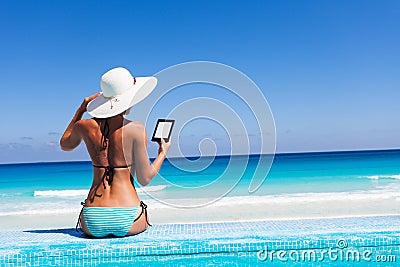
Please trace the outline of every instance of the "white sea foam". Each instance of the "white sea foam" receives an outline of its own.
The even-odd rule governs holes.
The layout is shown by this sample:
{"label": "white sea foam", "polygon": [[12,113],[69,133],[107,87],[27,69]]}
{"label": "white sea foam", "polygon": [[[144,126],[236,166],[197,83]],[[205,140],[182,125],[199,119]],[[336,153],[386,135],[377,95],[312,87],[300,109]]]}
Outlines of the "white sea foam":
{"label": "white sea foam", "polygon": [[59,201],[33,202],[17,203],[13,202],[5,203],[1,206],[0,212],[0,216],[21,215],[39,215],[64,214],[80,212],[79,211],[81,207],[79,201],[71,201]]}
{"label": "white sea foam", "polygon": [[[70,197],[81,196],[85,196],[89,193],[87,189],[81,189],[79,190],[50,190],[38,191],[34,191],[34,197]],[[136,189],[138,193],[160,191],[166,188],[168,186],[164,185],[160,185],[156,186],[150,186],[143,188],[138,188]]]}
{"label": "white sea foam", "polygon": [[22,196],[26,193],[20,192],[13,192],[9,193],[0,193],[0,198],[9,197],[15,197]]}
{"label": "white sea foam", "polygon": [[[211,208],[216,207],[224,207],[228,209],[240,205],[273,205],[286,204],[301,205],[302,203],[306,203],[319,205],[319,203],[330,202],[346,201],[350,203],[353,201],[364,201],[366,202],[392,199],[396,201],[400,199],[400,191],[395,188],[389,188],[387,187],[380,190],[367,190],[348,192],[315,193],[305,193],[283,194],[264,196],[236,196],[224,197],[217,201],[213,201],[213,199],[209,199],[210,204],[206,206]],[[158,200],[150,199],[146,201],[151,209],[170,209],[175,208],[174,205],[161,204]],[[195,199],[186,198],[188,199],[163,199],[162,203],[184,203],[187,205],[196,204],[199,202]],[[202,203],[207,203],[207,201],[202,201]]]}
{"label": "white sea foam", "polygon": [[136,189],[138,193],[147,192],[151,192],[164,190],[167,186],[168,185],[158,185],[156,186],[147,186],[143,188],[136,188]]}
{"label": "white sea foam", "polygon": [[0,212],[0,216],[6,216],[25,215],[49,215],[66,214],[79,212],[79,209],[70,208],[58,209],[47,209],[47,206],[46,209],[38,209],[24,210],[16,211],[4,212]]}
{"label": "white sea foam", "polygon": [[377,175],[363,176],[363,178],[365,177],[371,179],[377,180],[382,179],[399,179],[400,181],[400,174],[395,174],[393,175]]}
{"label": "white sea foam", "polygon": [[46,190],[44,191],[34,191],[34,196],[37,197],[63,197],[80,196],[84,196],[88,194],[88,190]]}
{"label": "white sea foam", "polygon": [[[291,207],[298,207],[301,211],[306,203],[308,207],[319,207],[322,205],[331,205],[328,203],[346,203],[346,205],[352,205],[352,203],[361,203],[366,206],[375,204],[381,201],[391,201],[395,202],[400,200],[400,189],[387,187],[386,189],[376,190],[368,190],[349,192],[311,193],[280,194],[264,196],[235,196],[225,197],[205,207],[203,211],[210,209],[217,208],[223,213],[229,214],[233,210],[240,206],[258,209],[258,208],[269,209],[283,205],[287,205]],[[8,203],[2,206],[0,210],[0,216],[15,215],[38,215],[61,214],[73,214],[79,212],[81,207],[79,202],[61,198],[55,201],[42,201],[30,203]],[[175,209],[175,207],[161,203],[157,200],[153,199],[144,200],[148,206],[150,211],[165,213],[166,215],[171,214],[171,209]],[[163,200],[167,203],[184,203],[190,205],[190,203],[197,203],[196,199],[185,199]],[[45,196],[52,194],[48,191],[43,191]],[[161,190],[165,187],[155,187],[154,190]],[[66,194],[77,194],[77,192],[65,193]],[[55,191],[70,191],[68,190],[52,190]],[[398,206],[394,202],[393,206]],[[73,190],[80,192],[82,190]]]}

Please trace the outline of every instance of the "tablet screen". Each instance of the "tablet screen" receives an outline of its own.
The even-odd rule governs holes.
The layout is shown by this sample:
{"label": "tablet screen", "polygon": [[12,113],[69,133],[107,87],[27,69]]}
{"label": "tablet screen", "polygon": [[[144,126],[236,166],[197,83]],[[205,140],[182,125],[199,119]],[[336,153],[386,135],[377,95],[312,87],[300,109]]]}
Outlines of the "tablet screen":
{"label": "tablet screen", "polygon": [[154,137],[157,138],[168,138],[168,136],[172,126],[172,123],[170,122],[160,122],[157,127],[156,132]]}
{"label": "tablet screen", "polygon": [[159,119],[157,123],[156,127],[153,134],[152,141],[157,141],[157,142],[161,141],[161,137],[162,138],[167,142],[169,141],[170,136],[174,122],[174,120],[160,119]]}

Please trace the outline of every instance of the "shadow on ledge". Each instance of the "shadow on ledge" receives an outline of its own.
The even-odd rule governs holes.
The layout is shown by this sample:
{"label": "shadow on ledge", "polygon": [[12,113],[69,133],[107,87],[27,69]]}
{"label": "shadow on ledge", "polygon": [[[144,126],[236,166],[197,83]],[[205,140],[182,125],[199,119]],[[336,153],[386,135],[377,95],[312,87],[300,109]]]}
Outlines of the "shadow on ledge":
{"label": "shadow on ledge", "polygon": [[63,234],[79,238],[91,239],[91,238],[81,231],[77,232],[75,228],[68,228],[64,229],[52,229],[46,230],[48,229],[38,230],[26,230],[22,232],[33,233],[40,233],[49,234],[54,233]]}
{"label": "shadow on ledge", "polygon": [[51,229],[45,230],[47,229],[37,230],[28,230],[22,231],[26,233],[49,234],[63,234],[78,238],[89,239],[115,239],[126,238],[130,236],[128,236],[122,237],[110,235],[103,237],[92,237],[87,235],[81,230],[76,231],[76,229],[74,228],[67,228],[63,229]]}

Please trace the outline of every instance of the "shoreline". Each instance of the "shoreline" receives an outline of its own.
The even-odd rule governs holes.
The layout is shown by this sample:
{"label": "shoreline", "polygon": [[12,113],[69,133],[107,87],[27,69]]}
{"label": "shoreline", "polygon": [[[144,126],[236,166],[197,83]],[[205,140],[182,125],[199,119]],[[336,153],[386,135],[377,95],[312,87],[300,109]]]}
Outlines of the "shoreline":
{"label": "shoreline", "polygon": [[[263,197],[260,201],[252,201],[248,199],[226,199],[204,207],[187,209],[188,208],[179,208],[147,200],[149,218],[150,224],[181,224],[229,222],[276,221],[333,218],[354,218],[375,216],[400,216],[400,196],[397,192],[390,195],[384,194],[378,194],[378,197],[366,196],[354,198],[351,196],[346,198],[339,194],[333,198],[329,198],[325,196],[313,199],[308,197],[299,198],[294,196],[290,201],[270,196]],[[77,203],[76,207],[65,211],[56,213],[43,211],[43,212],[32,214],[7,214],[0,216],[0,229],[5,230],[15,230],[61,228],[74,228],[81,208]]]}

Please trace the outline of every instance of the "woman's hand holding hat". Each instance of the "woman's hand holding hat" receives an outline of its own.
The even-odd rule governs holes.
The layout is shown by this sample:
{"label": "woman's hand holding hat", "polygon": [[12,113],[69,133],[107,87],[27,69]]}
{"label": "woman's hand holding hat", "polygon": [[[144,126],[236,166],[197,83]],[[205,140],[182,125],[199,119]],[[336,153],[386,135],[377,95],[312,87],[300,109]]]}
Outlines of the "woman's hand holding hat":
{"label": "woman's hand holding hat", "polygon": [[97,93],[85,98],[84,99],[80,107],[80,109],[82,112],[86,112],[87,110],[87,106],[89,102],[90,102],[101,94],[101,92],[99,92]]}

